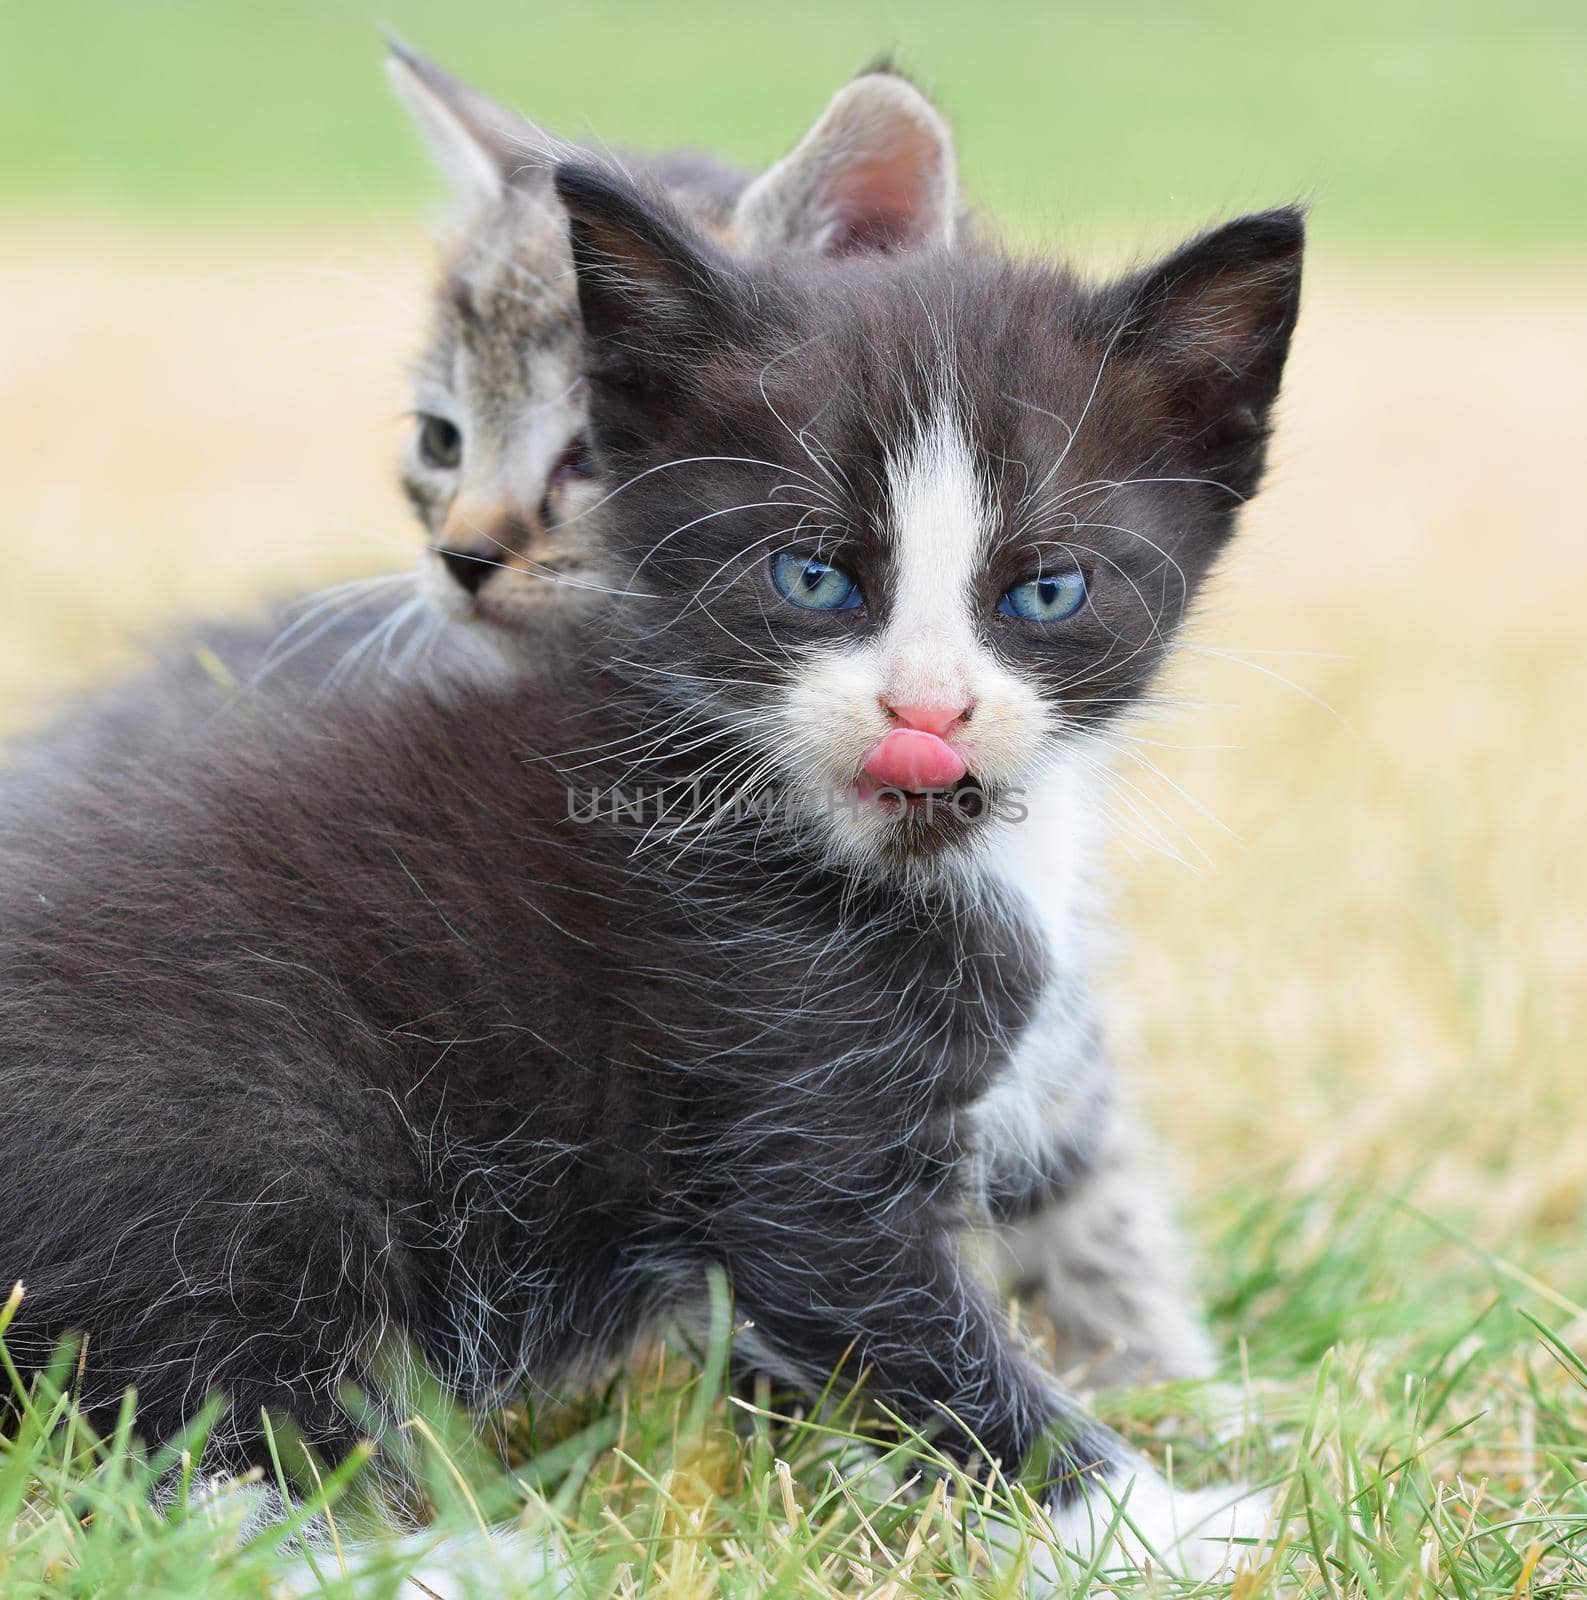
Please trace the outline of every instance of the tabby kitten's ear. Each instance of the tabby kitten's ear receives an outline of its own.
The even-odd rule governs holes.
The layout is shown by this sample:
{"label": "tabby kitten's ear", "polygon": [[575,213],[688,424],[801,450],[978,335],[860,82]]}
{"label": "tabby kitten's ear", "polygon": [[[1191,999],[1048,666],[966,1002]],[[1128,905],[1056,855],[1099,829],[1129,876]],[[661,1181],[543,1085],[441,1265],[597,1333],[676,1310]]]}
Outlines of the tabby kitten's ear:
{"label": "tabby kitten's ear", "polygon": [[745,189],[735,212],[736,233],[744,249],[758,251],[802,249],[830,255],[873,250],[886,251],[952,243],[956,224],[957,182],[954,142],[947,124],[927,98],[907,80],[888,70],[876,70],[857,77],[838,92],[818,121],[793,151]]}
{"label": "tabby kitten's ear", "polygon": [[388,36],[387,76],[392,88],[417,125],[452,192],[460,225],[501,200],[510,184],[522,185],[549,171],[547,156],[552,142],[527,119],[474,90],[425,57]]}
{"label": "tabby kitten's ear", "polygon": [[1296,206],[1246,216],[1203,234],[1160,263],[1114,286],[1101,299],[1098,332],[1110,345],[1109,359],[1148,363],[1154,386],[1166,399],[1184,451],[1199,471],[1211,473],[1243,496],[1255,490],[1272,406],[1277,396],[1299,308],[1305,214]]}
{"label": "tabby kitten's ear", "polygon": [[600,166],[574,162],[556,167],[555,190],[568,214],[570,244],[586,341],[586,375],[592,390],[591,422],[599,449],[619,450],[664,434],[678,394],[700,383],[712,356],[730,345],[745,325],[749,297],[739,269],[725,255],[690,232],[663,203],[651,200]]}

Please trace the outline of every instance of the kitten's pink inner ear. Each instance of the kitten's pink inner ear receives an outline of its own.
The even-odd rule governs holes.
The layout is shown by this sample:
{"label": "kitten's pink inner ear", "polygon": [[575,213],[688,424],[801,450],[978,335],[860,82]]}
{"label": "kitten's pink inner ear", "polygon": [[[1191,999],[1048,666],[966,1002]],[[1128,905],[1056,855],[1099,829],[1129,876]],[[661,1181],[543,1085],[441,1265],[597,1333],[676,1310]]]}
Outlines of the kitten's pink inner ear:
{"label": "kitten's pink inner ear", "polygon": [[840,221],[827,248],[834,254],[876,250],[885,251],[922,243],[942,211],[941,195],[945,185],[939,142],[920,126],[898,129],[892,147],[842,173],[834,187],[833,202]]}
{"label": "kitten's pink inner ear", "polygon": [[905,81],[885,73],[865,74],[844,87],[795,150],[747,187],[738,202],[736,222],[740,245],[749,250],[809,249],[832,255],[952,243],[958,198],[952,133],[927,98]]}

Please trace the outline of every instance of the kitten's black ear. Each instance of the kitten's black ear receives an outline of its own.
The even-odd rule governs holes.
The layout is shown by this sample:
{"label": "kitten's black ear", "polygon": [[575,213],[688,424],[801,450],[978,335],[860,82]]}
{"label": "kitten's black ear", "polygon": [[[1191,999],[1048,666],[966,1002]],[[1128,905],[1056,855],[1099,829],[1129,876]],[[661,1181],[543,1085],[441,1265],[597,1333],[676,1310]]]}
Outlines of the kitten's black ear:
{"label": "kitten's black ear", "polygon": [[828,255],[952,244],[957,210],[956,160],[952,135],[944,119],[922,92],[895,72],[884,67],[861,75],[841,89],[795,149],[746,188],[735,210],[735,233],[746,251],[809,250]]}
{"label": "kitten's black ear", "polygon": [[554,142],[532,123],[473,89],[388,34],[387,76],[393,90],[414,120],[451,191],[458,212],[457,225],[465,226],[478,212],[500,201],[510,184],[522,186],[535,181],[548,182]]}
{"label": "kitten's black ear", "polygon": [[712,355],[727,346],[745,325],[750,298],[740,272],[726,256],[691,232],[663,203],[653,200],[607,170],[589,163],[564,163],[555,169],[555,190],[568,215],[569,240],[586,340],[586,373],[592,385],[592,418],[596,433],[610,445],[630,442],[634,432],[654,431],[665,420],[668,399],[700,381]]}
{"label": "kitten's black ear", "polygon": [[1157,265],[1115,287],[1104,297],[1103,310],[1114,356],[1151,363],[1192,448],[1209,470],[1220,468],[1235,476],[1259,472],[1270,409],[1277,395],[1299,307],[1305,214],[1296,206],[1245,216],[1200,236]]}

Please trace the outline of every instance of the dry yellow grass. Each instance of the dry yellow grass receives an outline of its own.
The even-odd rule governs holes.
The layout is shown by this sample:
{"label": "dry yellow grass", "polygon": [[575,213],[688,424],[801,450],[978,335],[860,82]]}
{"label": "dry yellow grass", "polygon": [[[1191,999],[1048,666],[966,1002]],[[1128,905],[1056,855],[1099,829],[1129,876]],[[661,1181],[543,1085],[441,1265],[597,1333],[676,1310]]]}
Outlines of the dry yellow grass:
{"label": "dry yellow grass", "polygon": [[[1314,269],[1271,478],[1171,686],[1184,711],[1163,720],[1141,751],[1161,772],[1122,766],[1139,793],[1122,817],[1121,937],[1114,980],[1120,1052],[1199,1199],[1247,1181],[1257,1192],[1401,1195],[1498,1255],[1548,1261],[1550,1305],[1570,1343],[1587,1348],[1587,1253],[1578,1242],[1587,1204],[1587,858],[1580,836],[1587,813],[1587,534],[1579,478],[1587,425],[1587,274],[1321,263]],[[400,372],[422,316],[425,248],[420,236],[158,234],[58,223],[12,226],[0,270],[0,439],[5,440],[4,594],[0,601],[0,728],[29,720],[41,694],[93,679],[124,658],[137,628],[402,559],[412,536],[389,472],[405,403]]]}

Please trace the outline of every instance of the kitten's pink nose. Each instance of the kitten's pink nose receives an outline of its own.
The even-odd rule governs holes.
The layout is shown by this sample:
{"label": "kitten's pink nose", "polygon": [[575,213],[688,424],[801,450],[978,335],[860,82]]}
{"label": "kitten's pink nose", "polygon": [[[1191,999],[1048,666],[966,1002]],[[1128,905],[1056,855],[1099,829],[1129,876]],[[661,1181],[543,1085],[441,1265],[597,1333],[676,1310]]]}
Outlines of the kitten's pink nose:
{"label": "kitten's pink nose", "polygon": [[947,788],[965,776],[967,768],[962,758],[937,734],[917,728],[900,727],[887,734],[870,752],[864,767],[865,776],[879,786],[912,793]]}
{"label": "kitten's pink nose", "polygon": [[882,701],[883,708],[902,728],[923,731],[943,738],[958,721],[967,719],[972,709],[969,703],[941,703],[895,704]]}

